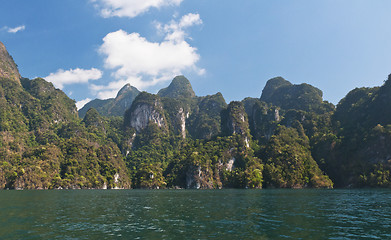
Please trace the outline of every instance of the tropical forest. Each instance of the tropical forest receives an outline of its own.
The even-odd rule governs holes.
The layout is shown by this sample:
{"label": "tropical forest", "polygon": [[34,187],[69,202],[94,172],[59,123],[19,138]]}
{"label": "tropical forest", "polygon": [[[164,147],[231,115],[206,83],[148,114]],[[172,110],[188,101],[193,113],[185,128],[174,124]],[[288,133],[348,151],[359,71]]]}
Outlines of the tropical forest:
{"label": "tropical forest", "polygon": [[306,83],[293,84],[282,77],[276,77],[268,80],[259,96],[227,103],[220,91],[213,95],[197,96],[186,76],[176,76],[169,85],[155,94],[143,92],[128,84],[119,91],[116,97],[104,100],[96,99],[91,101],[78,111],[74,100],[42,78],[28,79],[20,76],[17,65],[2,43],[0,43],[0,189],[127,189],[131,188],[154,189],[210,189],[233,188],[332,188],[391,187],[391,75],[378,87],[353,89],[336,105],[323,100],[323,91]]}

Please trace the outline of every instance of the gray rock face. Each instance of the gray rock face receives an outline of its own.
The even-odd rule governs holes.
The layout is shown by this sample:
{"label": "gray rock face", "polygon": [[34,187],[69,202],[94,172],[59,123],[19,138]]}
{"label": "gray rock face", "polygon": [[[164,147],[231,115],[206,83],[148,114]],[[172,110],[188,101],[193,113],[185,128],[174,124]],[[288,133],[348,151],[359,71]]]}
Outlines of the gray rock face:
{"label": "gray rock face", "polygon": [[280,116],[279,111],[280,110],[276,109],[274,111],[274,121],[279,122],[280,120]]}
{"label": "gray rock face", "polygon": [[183,108],[180,108],[176,117],[178,122],[179,122],[180,130],[182,137],[183,138],[185,139],[186,137],[186,117],[188,116],[188,112],[186,115],[185,112]]}
{"label": "gray rock face", "polygon": [[15,63],[13,59],[9,54],[4,45],[1,41],[0,44],[0,78],[6,78],[14,81],[20,84],[20,79],[21,77],[16,64]]}
{"label": "gray rock face", "polygon": [[225,166],[225,170],[228,171],[232,171],[234,168],[234,164],[236,160],[233,156],[232,159],[229,160]]}
{"label": "gray rock face", "polygon": [[130,118],[130,126],[136,129],[137,132],[139,132],[146,127],[149,123],[151,121],[156,124],[161,128],[166,127],[166,122],[164,116],[156,109],[158,108],[162,109],[162,105],[155,101],[154,105],[152,105],[145,103],[138,104],[135,108],[131,113]]}

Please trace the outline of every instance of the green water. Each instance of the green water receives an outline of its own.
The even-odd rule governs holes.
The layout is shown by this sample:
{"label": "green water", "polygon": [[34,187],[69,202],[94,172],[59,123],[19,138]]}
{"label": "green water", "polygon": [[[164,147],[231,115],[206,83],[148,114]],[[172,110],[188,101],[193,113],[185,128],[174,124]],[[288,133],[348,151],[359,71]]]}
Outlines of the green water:
{"label": "green water", "polygon": [[374,190],[174,190],[88,190],[34,191],[0,191],[0,239],[391,239],[391,190],[381,190]]}

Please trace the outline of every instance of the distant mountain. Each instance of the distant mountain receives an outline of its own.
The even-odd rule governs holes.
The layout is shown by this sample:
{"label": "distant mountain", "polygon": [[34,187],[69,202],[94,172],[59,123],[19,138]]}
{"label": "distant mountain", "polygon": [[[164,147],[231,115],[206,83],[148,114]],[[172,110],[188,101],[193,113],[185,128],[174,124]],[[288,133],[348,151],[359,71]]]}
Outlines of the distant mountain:
{"label": "distant mountain", "polygon": [[95,108],[99,113],[100,115],[105,116],[123,116],[126,110],[129,108],[136,97],[140,92],[137,88],[134,87],[127,83],[123,88],[122,87],[115,98],[103,100],[97,99],[91,101],[84,106],[78,111],[81,118],[83,118],[88,110],[91,108]]}

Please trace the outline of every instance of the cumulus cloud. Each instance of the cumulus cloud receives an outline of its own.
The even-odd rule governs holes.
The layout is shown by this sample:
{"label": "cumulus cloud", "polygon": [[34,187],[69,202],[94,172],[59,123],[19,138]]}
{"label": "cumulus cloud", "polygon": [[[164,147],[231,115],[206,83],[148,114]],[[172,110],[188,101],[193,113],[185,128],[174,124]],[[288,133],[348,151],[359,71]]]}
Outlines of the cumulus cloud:
{"label": "cumulus cloud", "polygon": [[[197,49],[191,46],[185,41],[178,42],[168,41],[164,41],[160,43],[150,42],[146,39],[142,37],[137,33],[133,33],[129,34],[124,31],[120,30],[109,34],[104,38],[104,43],[99,50],[106,55],[105,62],[105,66],[110,69],[116,69],[115,76],[118,79],[130,76],[133,77],[143,75],[148,75],[157,78],[169,75],[179,74],[183,70],[187,68],[193,67],[195,63],[199,60],[199,56],[196,51]],[[151,85],[152,83],[143,81],[139,81],[137,87],[143,88]]]}
{"label": "cumulus cloud", "polygon": [[7,26],[3,27],[2,30],[4,30],[8,32],[9,33],[17,33],[17,32],[25,30],[25,25],[21,25],[14,28],[11,28]]}
{"label": "cumulus cloud", "polygon": [[81,109],[84,105],[91,101],[91,99],[89,98],[87,98],[76,102],[76,104],[77,110]]}
{"label": "cumulus cloud", "polygon": [[65,85],[77,83],[87,83],[91,80],[97,80],[101,78],[102,76],[102,71],[99,70],[95,68],[87,69],[89,70],[77,68],[64,71],[66,70],[60,69],[55,73],[51,73],[46,77],[45,78],[46,80],[53,83],[55,87],[62,89]]}
{"label": "cumulus cloud", "polygon": [[120,17],[127,17],[132,18],[137,16],[147,11],[151,8],[161,8],[159,7],[174,5],[172,6],[177,6],[184,0],[92,0],[97,8],[100,9],[101,15],[106,18],[115,16]]}
{"label": "cumulus cloud", "polygon": [[114,97],[116,93],[124,84],[128,83],[142,90],[146,88],[171,79],[176,75],[180,75],[184,70],[192,70],[199,74],[203,74],[205,70],[199,69],[196,65],[200,58],[196,48],[191,46],[186,40],[186,28],[203,23],[198,14],[189,14],[184,16],[178,21],[172,21],[168,24],[163,25],[159,23],[156,24],[157,29],[164,34],[164,40],[160,42],[152,42],[143,37],[138,33],[130,33],[120,30],[108,34],[103,38],[103,42],[98,51],[105,56],[104,63],[106,68],[113,70],[113,75],[116,81],[105,86],[93,85],[92,89],[96,91],[102,91],[99,94],[109,97]]}

